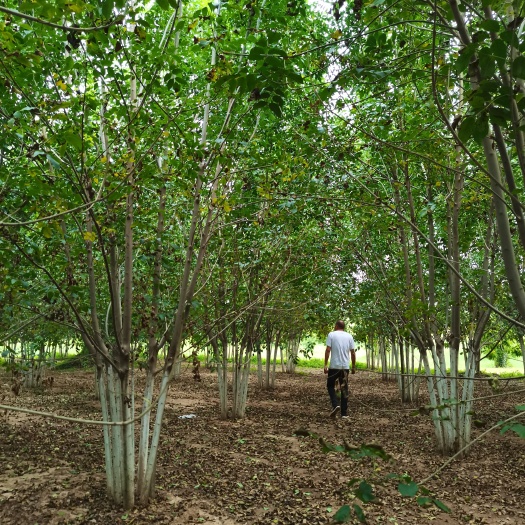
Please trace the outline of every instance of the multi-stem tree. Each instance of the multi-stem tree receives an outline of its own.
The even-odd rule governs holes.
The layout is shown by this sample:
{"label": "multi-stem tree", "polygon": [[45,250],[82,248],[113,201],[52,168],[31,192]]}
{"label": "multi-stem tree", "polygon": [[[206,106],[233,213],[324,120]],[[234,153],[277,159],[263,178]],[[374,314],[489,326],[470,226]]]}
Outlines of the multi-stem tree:
{"label": "multi-stem tree", "polygon": [[[59,1],[32,5],[32,13],[16,11],[17,4],[0,8],[4,18],[0,34],[3,55],[0,74],[2,133],[0,148],[2,256],[15,252],[34,272],[33,279],[46,283],[54,308],[69,312],[63,321],[79,334],[95,362],[102,410],[108,491],[111,498],[129,509],[137,497],[145,504],[154,492],[155,471],[166,398],[178,361],[196,287],[210,239],[231,207],[229,201],[238,176],[234,168],[250,165],[247,148],[262,120],[280,115],[290,83],[301,81],[300,69],[286,61],[293,27],[300,28],[308,9],[279,2],[268,7],[218,3],[206,5],[172,0],[155,4],[134,1],[66,2]],[[133,361],[146,347],[146,390],[136,399]],[[137,461],[135,457],[135,420],[140,420]]]}

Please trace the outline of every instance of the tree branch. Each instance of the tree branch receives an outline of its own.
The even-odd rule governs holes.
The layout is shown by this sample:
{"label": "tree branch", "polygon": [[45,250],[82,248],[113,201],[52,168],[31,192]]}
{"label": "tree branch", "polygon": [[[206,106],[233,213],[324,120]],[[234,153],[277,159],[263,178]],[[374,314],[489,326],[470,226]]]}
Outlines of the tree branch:
{"label": "tree branch", "polygon": [[4,7],[0,7],[0,11],[13,16],[58,29],[66,31],[78,33],[87,32],[92,32],[103,29],[106,29],[114,25],[122,23],[123,16],[120,16],[107,24],[101,26],[87,27],[72,27],[56,24],[46,20],[11,9]]}

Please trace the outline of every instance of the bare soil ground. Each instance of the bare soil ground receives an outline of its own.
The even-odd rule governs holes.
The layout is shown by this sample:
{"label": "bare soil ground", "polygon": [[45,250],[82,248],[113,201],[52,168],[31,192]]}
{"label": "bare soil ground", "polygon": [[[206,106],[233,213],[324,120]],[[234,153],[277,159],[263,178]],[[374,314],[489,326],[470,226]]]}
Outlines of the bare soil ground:
{"label": "bare soil ground", "polygon": [[[428,416],[413,416],[414,408],[401,405],[395,383],[382,381],[379,375],[361,371],[351,378],[351,419],[328,419],[328,399],[323,371],[305,371],[293,376],[278,373],[275,391],[259,391],[254,378],[250,388],[246,420],[225,422],[219,418],[217,381],[214,373],[203,371],[201,383],[194,382],[188,368],[171,389],[159,457],[156,499],[146,508],[138,508],[125,513],[106,499],[101,428],[13,412],[0,418],[0,521],[1,525],[86,524],[220,524],[225,525],[262,524],[314,524],[333,523],[333,515],[341,505],[356,502],[348,482],[353,478],[369,480],[379,497],[376,503],[364,505],[369,524],[418,524],[427,522],[442,525],[473,523],[496,525],[525,524],[525,441],[512,433],[492,432],[474,444],[469,458],[451,464],[425,486],[452,510],[449,515],[435,507],[421,508],[413,499],[400,497],[395,480],[384,481],[389,473],[408,474],[417,482],[432,473],[447,459],[437,454],[432,426]],[[93,394],[93,374],[86,372],[56,373],[52,391],[22,391],[18,399],[3,400],[16,405],[74,417],[99,419],[99,408]],[[502,390],[510,395],[481,401],[476,405],[477,417],[485,427],[474,430],[474,438],[495,423],[515,413],[515,406],[523,403],[522,382],[501,382]],[[318,437],[336,445],[347,443],[379,443],[394,458],[388,462],[366,458],[357,461],[337,452],[323,453]],[[477,384],[476,397],[492,394],[486,383]],[[293,435],[300,428],[316,435]],[[190,413],[197,416],[189,420],[179,417]]]}

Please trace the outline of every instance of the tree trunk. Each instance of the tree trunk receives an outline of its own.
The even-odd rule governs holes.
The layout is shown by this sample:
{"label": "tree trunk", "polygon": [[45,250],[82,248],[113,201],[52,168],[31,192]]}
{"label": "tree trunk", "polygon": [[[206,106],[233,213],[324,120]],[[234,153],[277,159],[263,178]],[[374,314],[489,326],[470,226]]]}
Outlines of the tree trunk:
{"label": "tree trunk", "polygon": [[523,332],[520,330],[517,331],[518,341],[519,341],[522,358],[522,364],[524,371],[524,376],[525,374],[525,345]]}

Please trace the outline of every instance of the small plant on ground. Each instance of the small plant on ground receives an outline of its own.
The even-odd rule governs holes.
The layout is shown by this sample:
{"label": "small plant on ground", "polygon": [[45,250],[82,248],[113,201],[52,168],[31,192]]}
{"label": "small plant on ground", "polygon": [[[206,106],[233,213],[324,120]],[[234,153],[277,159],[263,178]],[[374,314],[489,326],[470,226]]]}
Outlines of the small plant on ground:
{"label": "small plant on ground", "polygon": [[[428,489],[412,480],[407,474],[397,474],[393,473],[373,479],[373,485],[367,480],[355,478],[348,482],[351,492],[358,502],[343,506],[334,514],[333,518],[336,523],[345,523],[355,518],[361,523],[367,523],[366,515],[362,505],[378,501],[378,497],[372,485],[390,487],[393,479],[398,481],[397,489],[403,498],[415,498],[419,506],[426,507],[433,505],[445,512],[451,511],[443,502],[433,496]],[[309,436],[318,438],[324,453],[335,452],[344,454],[355,460],[360,460],[364,458],[378,459],[388,462],[393,458],[378,444],[372,443],[356,446],[344,441],[343,445],[335,445],[327,443],[324,439],[306,430],[296,430],[296,435],[305,437]]]}

